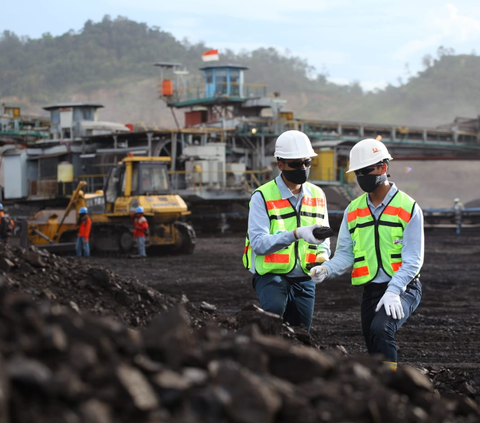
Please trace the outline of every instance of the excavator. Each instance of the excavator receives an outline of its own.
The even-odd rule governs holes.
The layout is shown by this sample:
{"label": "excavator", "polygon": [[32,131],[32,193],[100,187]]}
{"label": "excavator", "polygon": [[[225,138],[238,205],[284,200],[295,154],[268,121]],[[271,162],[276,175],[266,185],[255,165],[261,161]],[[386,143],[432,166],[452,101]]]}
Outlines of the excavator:
{"label": "excavator", "polygon": [[138,206],[142,206],[149,225],[149,234],[146,241],[147,251],[159,250],[179,254],[191,254],[194,250],[197,237],[192,226],[182,220],[191,213],[183,199],[171,192],[168,168],[170,157],[133,156],[129,155],[109,171],[103,190],[90,193],[82,192],[86,182],[80,181],[65,210],[42,210],[26,221],[29,244],[56,252],[63,251],[74,247],[77,236],[77,224],[78,212],[81,207],[87,207],[92,223],[90,238],[90,246],[92,253],[130,253],[134,248],[133,229],[133,214]]}

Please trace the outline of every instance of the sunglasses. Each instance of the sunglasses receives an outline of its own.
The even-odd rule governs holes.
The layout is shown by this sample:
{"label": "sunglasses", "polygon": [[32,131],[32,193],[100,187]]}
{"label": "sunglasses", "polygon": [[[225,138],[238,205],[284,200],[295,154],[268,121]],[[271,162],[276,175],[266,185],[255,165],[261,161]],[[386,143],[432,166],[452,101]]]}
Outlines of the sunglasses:
{"label": "sunglasses", "polygon": [[282,159],[280,161],[289,166],[289,167],[295,169],[299,169],[303,167],[301,166],[305,166],[306,168],[310,167],[312,163],[312,159],[308,158],[310,159],[300,160],[290,161],[286,161]]}
{"label": "sunglasses", "polygon": [[355,175],[359,176],[364,175],[366,175],[372,172],[377,168],[383,165],[384,164],[376,164],[378,165],[374,165],[363,168],[355,171]]}

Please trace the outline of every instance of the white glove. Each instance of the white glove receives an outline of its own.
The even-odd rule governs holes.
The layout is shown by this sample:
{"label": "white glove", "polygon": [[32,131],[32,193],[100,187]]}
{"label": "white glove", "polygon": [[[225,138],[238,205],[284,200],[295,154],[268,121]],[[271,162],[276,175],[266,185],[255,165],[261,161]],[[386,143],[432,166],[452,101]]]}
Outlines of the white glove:
{"label": "white glove", "polygon": [[310,271],[310,275],[315,283],[318,284],[322,283],[327,277],[328,273],[327,269],[323,266],[314,266]]}
{"label": "white glove", "polygon": [[375,312],[379,311],[382,305],[385,307],[386,314],[389,316],[391,315],[394,319],[401,319],[405,317],[405,316],[400,298],[400,296],[391,292],[386,291],[380,300],[376,307]]}
{"label": "white glove", "polygon": [[321,227],[321,225],[316,224],[310,226],[300,227],[296,229],[296,234],[297,238],[305,240],[307,243],[312,244],[321,244],[324,240],[317,240],[313,234],[313,229]]}

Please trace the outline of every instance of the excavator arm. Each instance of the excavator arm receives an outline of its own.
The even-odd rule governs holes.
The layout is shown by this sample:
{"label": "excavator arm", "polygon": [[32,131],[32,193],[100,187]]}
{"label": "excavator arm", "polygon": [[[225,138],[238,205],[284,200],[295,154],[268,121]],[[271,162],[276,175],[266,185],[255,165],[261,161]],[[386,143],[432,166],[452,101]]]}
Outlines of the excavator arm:
{"label": "excavator arm", "polygon": [[76,189],[73,193],[69,203],[61,220],[55,233],[53,237],[53,241],[58,244],[61,233],[60,230],[63,224],[65,219],[68,215],[70,211],[75,204],[79,197],[82,189],[87,183],[84,181],[80,181]]}

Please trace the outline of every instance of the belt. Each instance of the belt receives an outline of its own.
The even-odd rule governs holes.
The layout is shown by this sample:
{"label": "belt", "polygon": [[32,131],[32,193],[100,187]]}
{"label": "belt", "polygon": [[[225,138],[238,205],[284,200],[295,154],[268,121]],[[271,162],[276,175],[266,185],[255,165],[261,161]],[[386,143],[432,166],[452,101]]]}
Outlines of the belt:
{"label": "belt", "polygon": [[368,291],[382,290],[386,290],[387,286],[388,286],[388,282],[379,283],[371,282],[365,285],[364,286],[364,291],[370,292]]}
{"label": "belt", "polygon": [[[368,291],[382,290],[386,290],[387,286],[388,286],[388,282],[379,283],[371,282],[365,285],[364,286],[364,291],[370,292]],[[419,276],[416,276],[415,278],[411,280],[407,286],[410,285],[417,285],[419,281]]]}

